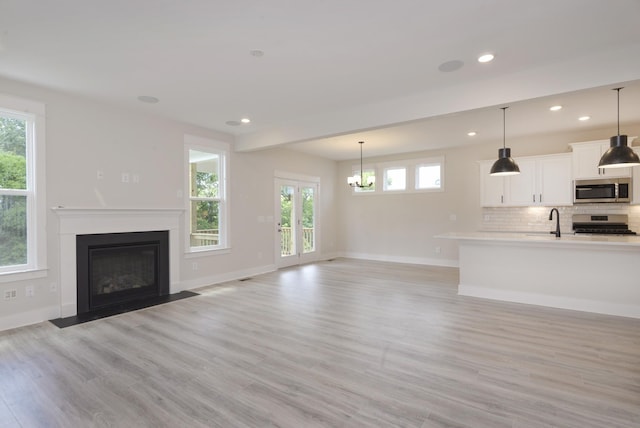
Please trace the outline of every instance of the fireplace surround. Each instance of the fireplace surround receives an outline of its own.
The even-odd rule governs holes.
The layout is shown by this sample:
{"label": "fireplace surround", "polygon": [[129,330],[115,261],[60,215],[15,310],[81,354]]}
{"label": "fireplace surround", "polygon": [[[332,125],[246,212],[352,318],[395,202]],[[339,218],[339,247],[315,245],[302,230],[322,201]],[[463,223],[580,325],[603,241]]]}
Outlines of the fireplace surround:
{"label": "fireplace surround", "polygon": [[171,295],[183,291],[180,282],[180,226],[184,210],[177,209],[139,209],[83,208],[56,207],[52,210],[57,214],[59,233],[59,271],[60,317],[70,317],[78,314],[77,290],[77,263],[76,248],[78,235],[105,234],[114,234],[147,231],[168,231],[169,239],[169,291]]}

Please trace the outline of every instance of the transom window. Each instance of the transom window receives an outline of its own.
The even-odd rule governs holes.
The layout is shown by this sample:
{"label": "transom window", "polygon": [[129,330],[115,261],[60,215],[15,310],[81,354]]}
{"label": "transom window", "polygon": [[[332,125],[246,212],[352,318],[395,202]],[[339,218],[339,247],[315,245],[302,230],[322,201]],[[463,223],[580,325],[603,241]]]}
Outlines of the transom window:
{"label": "transom window", "polygon": [[[377,184],[369,188],[353,188],[353,193],[374,194],[397,193],[435,192],[444,191],[444,156],[440,157],[413,159],[398,160],[391,162],[386,162],[370,165],[364,170],[364,182],[368,176],[375,177],[377,173],[382,176],[381,185]],[[355,170],[355,166],[351,169],[357,174]]]}

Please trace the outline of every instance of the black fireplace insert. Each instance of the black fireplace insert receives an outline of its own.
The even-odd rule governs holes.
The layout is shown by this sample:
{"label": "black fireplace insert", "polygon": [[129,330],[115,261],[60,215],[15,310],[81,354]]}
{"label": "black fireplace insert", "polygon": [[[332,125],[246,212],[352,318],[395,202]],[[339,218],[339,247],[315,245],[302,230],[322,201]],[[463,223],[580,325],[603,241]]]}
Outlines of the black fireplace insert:
{"label": "black fireplace insert", "polygon": [[77,315],[87,314],[96,311],[123,306],[169,294],[169,231],[146,231],[138,232],[77,235],[76,240],[77,274]]}

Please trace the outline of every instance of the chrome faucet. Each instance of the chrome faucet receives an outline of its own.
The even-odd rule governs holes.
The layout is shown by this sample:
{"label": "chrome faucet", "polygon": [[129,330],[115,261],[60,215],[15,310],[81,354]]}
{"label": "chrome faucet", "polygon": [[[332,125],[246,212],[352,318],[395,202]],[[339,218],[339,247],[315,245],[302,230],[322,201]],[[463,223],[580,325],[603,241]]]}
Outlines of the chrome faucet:
{"label": "chrome faucet", "polygon": [[553,213],[555,210],[556,216],[556,228],[555,232],[549,232],[556,235],[554,236],[558,238],[561,237],[560,227],[559,218],[559,212],[557,208],[552,208],[549,215],[550,222],[553,218]]}

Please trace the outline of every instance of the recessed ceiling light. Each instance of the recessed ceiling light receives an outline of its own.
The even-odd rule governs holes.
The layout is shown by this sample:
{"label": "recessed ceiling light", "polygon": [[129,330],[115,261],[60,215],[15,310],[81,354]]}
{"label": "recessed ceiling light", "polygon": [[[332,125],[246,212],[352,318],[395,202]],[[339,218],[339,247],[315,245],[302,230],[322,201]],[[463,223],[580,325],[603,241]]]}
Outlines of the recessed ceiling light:
{"label": "recessed ceiling light", "polygon": [[486,63],[491,61],[494,59],[494,55],[489,53],[485,54],[484,54],[478,57],[478,62],[482,63]]}
{"label": "recessed ceiling light", "polygon": [[577,119],[580,121],[588,121],[590,118],[590,116],[582,116]]}
{"label": "recessed ceiling light", "polygon": [[248,118],[242,118],[241,121],[241,123],[246,124],[250,123],[252,121]]}
{"label": "recessed ceiling light", "polygon": [[453,60],[442,63],[438,68],[438,70],[442,72],[451,72],[456,71],[463,67],[464,66],[464,62],[460,60]]}
{"label": "recessed ceiling light", "polygon": [[138,96],[137,99],[142,102],[146,103],[155,104],[159,102],[159,99],[155,97],[151,96]]}
{"label": "recessed ceiling light", "polygon": [[471,131],[466,134],[471,137],[472,137],[477,135],[478,134],[474,131]]}
{"label": "recessed ceiling light", "polygon": [[560,105],[555,105],[551,107],[548,109],[551,111],[558,111],[562,109],[563,107]]}

